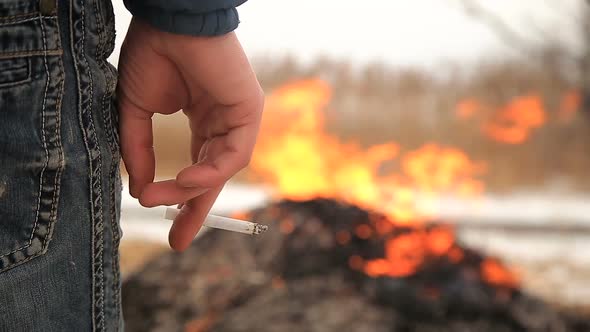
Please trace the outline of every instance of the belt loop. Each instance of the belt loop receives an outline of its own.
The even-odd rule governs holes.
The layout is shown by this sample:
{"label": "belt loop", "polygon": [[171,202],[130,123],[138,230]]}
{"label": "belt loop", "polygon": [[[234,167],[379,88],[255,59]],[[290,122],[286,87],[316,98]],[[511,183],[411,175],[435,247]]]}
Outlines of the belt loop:
{"label": "belt loop", "polygon": [[57,4],[56,5],[57,0],[40,0],[39,5],[39,10],[42,15],[50,15],[55,14],[56,10]]}

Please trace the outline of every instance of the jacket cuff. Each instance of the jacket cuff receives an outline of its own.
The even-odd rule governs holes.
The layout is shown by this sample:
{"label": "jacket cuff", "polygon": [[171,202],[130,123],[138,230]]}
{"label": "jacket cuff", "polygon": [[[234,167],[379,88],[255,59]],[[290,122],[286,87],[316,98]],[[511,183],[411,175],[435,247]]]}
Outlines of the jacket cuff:
{"label": "jacket cuff", "polygon": [[199,36],[214,36],[226,34],[236,29],[240,22],[238,13],[236,7],[224,8],[202,13],[194,13],[186,11],[172,11],[146,5],[141,3],[143,1],[124,0],[125,5],[132,15],[148,23],[159,30],[172,33]]}

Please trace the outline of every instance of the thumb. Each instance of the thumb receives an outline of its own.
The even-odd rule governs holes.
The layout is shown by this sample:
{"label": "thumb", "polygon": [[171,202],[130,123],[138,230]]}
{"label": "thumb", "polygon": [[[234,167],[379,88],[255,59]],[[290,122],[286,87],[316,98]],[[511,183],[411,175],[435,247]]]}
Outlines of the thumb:
{"label": "thumb", "polygon": [[146,185],[154,181],[155,173],[155,158],[153,146],[152,118],[153,113],[144,110],[133,104],[126,98],[123,95],[119,102],[121,150],[122,157],[129,175],[130,187],[130,195],[138,199]]}

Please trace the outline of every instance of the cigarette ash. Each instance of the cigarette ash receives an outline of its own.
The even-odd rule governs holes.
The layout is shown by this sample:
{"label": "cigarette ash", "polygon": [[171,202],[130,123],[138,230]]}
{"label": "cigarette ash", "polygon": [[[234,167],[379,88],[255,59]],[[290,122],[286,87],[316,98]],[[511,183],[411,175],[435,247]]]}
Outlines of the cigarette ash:
{"label": "cigarette ash", "polygon": [[518,278],[499,261],[463,246],[455,239],[450,227],[440,223],[418,226],[401,226],[380,215],[332,200],[318,199],[303,202],[285,201],[251,212],[246,218],[272,226],[263,236],[253,237],[222,231],[209,231],[183,254],[167,254],[152,261],[144,269],[128,279],[123,286],[123,307],[128,331],[274,331],[365,331],[369,332],[394,331],[590,331],[590,319],[563,312],[521,291],[518,286]]}

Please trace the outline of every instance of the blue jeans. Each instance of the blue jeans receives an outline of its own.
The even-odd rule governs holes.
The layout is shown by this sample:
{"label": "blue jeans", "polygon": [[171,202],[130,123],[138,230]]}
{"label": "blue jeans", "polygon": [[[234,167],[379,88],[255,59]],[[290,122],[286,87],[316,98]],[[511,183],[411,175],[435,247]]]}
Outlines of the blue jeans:
{"label": "blue jeans", "polygon": [[122,331],[121,298],[118,247],[121,234],[119,223],[121,185],[119,166],[118,116],[114,101],[117,71],[106,61],[114,46],[114,17],[109,0],[0,0],[0,331]]}

